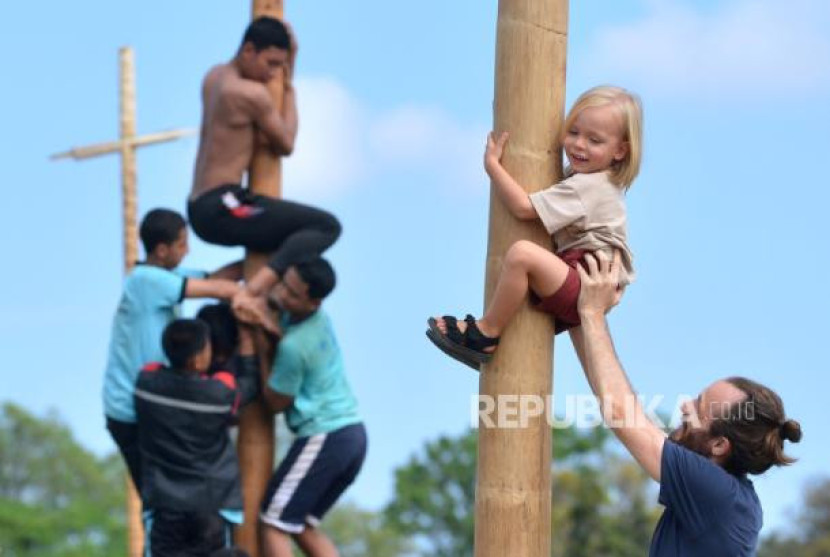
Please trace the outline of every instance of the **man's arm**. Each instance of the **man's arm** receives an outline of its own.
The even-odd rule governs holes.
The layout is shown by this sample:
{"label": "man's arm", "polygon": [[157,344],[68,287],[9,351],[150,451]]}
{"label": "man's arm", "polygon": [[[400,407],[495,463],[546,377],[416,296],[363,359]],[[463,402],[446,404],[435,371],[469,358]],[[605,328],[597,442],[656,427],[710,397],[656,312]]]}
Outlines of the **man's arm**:
{"label": "man's arm", "polygon": [[263,385],[263,397],[269,409],[276,414],[283,412],[292,406],[294,401],[294,397],[275,391],[266,385]]}
{"label": "man's arm", "polygon": [[261,375],[263,399],[270,410],[276,414],[283,412],[292,406],[294,401],[294,397],[274,390],[269,386],[269,372],[267,368],[260,366]]}
{"label": "man's arm", "polygon": [[496,140],[494,131],[488,135],[484,161],[485,171],[491,179],[494,188],[498,196],[514,217],[520,220],[532,220],[538,218],[536,210],[532,204],[528,195],[521,186],[507,171],[500,163],[506,143],[509,137],[508,132],[503,132]]}
{"label": "man's arm", "polygon": [[275,155],[288,156],[293,152],[298,126],[298,119],[294,87],[290,82],[286,81],[284,88],[282,111],[278,110],[273,101],[269,89],[257,83],[255,91],[252,95],[253,109],[253,116],[256,127],[261,133],[267,145]]}
{"label": "man's arm", "polygon": [[277,110],[274,104],[270,90],[266,88],[260,88],[257,100],[258,108],[255,113],[254,121],[267,145],[275,155],[288,156],[293,152],[298,126],[298,117],[293,79],[298,48],[298,44],[292,26],[284,21],[290,40],[287,63],[283,69],[283,88],[282,111]]}
{"label": "man's arm", "polygon": [[212,279],[224,279],[236,282],[243,280],[243,261],[241,260],[226,265],[208,274],[207,278]]}
{"label": "man's arm", "polygon": [[246,283],[234,297],[231,304],[235,315],[240,322],[263,326],[271,335],[281,336],[281,330],[271,313],[267,311],[263,298],[266,292],[270,290],[279,279],[277,273],[267,265],[263,265]]}
{"label": "man's arm", "polygon": [[[293,405],[294,397],[274,390],[270,384],[270,380],[272,371],[266,366],[260,366],[260,371],[261,391],[263,399],[269,409],[276,414],[285,411]],[[259,328],[256,342],[262,346],[266,346],[269,348],[264,352],[269,352],[266,356],[266,361],[271,361],[273,352],[273,341]],[[243,345],[240,343],[240,354],[242,351]],[[250,350],[253,351],[253,337],[252,342]]]}
{"label": "man's arm", "polygon": [[605,421],[632,455],[650,476],[660,482],[662,450],[667,436],[646,415],[630,384],[615,352],[604,314],[619,301],[618,281],[620,265],[620,252],[615,252],[614,260],[600,259],[599,263],[592,255],[586,256],[589,272],[577,265],[582,281],[582,287],[579,299],[579,310],[581,321],[581,335],[575,335],[575,339],[581,336],[584,371],[594,393],[598,398]]}
{"label": "man's arm", "polygon": [[187,278],[184,292],[184,298],[213,298],[230,300],[238,291],[241,287],[234,281],[223,279],[203,279]]}

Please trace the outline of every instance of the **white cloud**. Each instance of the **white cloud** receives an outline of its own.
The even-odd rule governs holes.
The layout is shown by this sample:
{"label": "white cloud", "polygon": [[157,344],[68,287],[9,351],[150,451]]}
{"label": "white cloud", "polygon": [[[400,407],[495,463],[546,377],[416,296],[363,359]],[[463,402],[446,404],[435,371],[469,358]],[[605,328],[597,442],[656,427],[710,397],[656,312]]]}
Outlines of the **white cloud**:
{"label": "white cloud", "polygon": [[402,107],[382,115],[373,122],[369,137],[372,150],[387,166],[399,168],[432,168],[453,182],[469,183],[483,178],[482,161],[486,130],[477,126],[462,126],[443,110],[433,107],[411,105]]}
{"label": "white cloud", "polygon": [[362,105],[343,84],[330,77],[298,78],[297,88],[300,116],[300,127],[294,154],[284,161],[286,197],[311,200],[334,196],[382,174],[391,175],[414,172],[433,172],[462,187],[482,179],[481,160],[486,130],[475,126],[465,126],[456,121],[444,110],[434,106],[408,104],[385,111],[373,112]]}
{"label": "white cloud", "polygon": [[821,0],[793,0],[784,3],[770,0],[734,0],[717,2],[708,12],[689,2],[654,0],[648,2],[650,11],[644,19],[616,27],[605,28],[599,32],[586,65],[595,73],[657,91],[692,98],[729,96],[747,98],[794,95],[809,96],[827,92],[830,80],[830,4]]}
{"label": "white cloud", "polygon": [[300,78],[296,82],[300,123],[294,154],[284,160],[285,189],[292,197],[315,198],[334,194],[357,183],[366,172],[365,141],[363,132],[365,125],[361,107],[345,87],[331,77]]}
{"label": "white cloud", "polygon": [[389,162],[413,163],[428,158],[435,153],[438,147],[435,141],[442,142],[445,136],[441,133],[452,125],[441,111],[434,107],[413,106],[402,107],[380,116],[373,124],[370,140],[373,150]]}

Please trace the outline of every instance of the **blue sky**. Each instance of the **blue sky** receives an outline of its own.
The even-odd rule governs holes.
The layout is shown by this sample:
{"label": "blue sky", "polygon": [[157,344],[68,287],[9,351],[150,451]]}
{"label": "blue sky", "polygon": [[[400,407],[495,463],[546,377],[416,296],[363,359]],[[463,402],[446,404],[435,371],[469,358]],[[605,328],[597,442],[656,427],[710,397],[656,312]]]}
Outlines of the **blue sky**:
{"label": "blue sky", "polygon": [[[651,0],[571,2],[567,101],[594,84],[611,82],[639,92],[645,107],[645,156],[641,174],[628,195],[631,242],[639,277],[611,318],[617,348],[635,387],[646,396],[664,395],[668,413],[677,394],[695,394],[718,377],[743,374],[770,385],[782,395],[790,415],[802,423],[806,438],[791,451],[801,462],[755,481],[766,510],[767,528],[783,526],[805,483],[826,470],[830,449],[824,434],[827,373],[828,264],[825,231],[830,201],[825,168],[830,124],[830,7],[820,0],[794,0],[785,7],[770,0],[675,1]],[[341,283],[326,305],[337,326],[348,369],[370,431],[370,456],[350,496],[365,507],[378,508],[392,496],[392,470],[439,433],[458,434],[469,424],[470,397],[478,391],[478,377],[435,351],[423,336],[425,317],[434,313],[481,311],[489,186],[480,164],[485,135],[491,123],[496,2],[426,0],[416,3],[318,0],[286,4],[301,45],[298,63],[301,127],[296,154],[285,166],[285,197],[317,203],[341,217],[345,233],[330,253]],[[248,18],[248,4],[202,1],[120,3],[83,0],[48,7],[22,2],[6,5],[0,24],[0,56],[7,83],[0,91],[0,154],[5,174],[5,215],[0,221],[4,272],[0,277],[0,351],[5,361],[0,399],[15,401],[40,414],[55,408],[85,445],[102,454],[114,448],[103,427],[100,388],[111,317],[121,289],[121,241],[118,160],[115,156],[82,163],[47,161],[51,153],[116,137],[117,129],[117,48],[130,44],[136,51],[139,133],[199,125],[199,79],[211,65],[231,58]],[[139,151],[139,212],[158,206],[184,209],[196,146],[193,138]],[[566,339],[556,345],[555,398],[590,392]],[[241,253],[207,246],[194,238],[187,266],[213,268]]]}

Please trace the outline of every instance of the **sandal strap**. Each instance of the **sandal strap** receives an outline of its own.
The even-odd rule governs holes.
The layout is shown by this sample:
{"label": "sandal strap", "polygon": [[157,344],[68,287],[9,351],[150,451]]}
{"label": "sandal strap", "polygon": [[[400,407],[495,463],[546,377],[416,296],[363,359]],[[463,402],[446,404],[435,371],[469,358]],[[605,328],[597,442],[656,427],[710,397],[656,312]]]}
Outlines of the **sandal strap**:
{"label": "sandal strap", "polygon": [[479,351],[485,348],[498,345],[500,340],[500,337],[490,337],[483,334],[476,324],[476,318],[468,313],[464,320],[467,324],[464,334],[464,345],[474,350]]}
{"label": "sandal strap", "polygon": [[458,344],[463,345],[465,344],[465,336],[458,327],[457,320],[454,316],[441,316],[446,325],[446,337],[451,341]]}

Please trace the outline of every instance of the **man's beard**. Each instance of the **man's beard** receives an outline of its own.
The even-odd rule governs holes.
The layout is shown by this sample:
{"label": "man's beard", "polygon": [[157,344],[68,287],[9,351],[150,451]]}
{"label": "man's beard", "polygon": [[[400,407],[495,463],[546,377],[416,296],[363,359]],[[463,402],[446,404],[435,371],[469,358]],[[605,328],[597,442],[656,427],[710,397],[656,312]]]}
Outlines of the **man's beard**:
{"label": "man's beard", "polygon": [[707,458],[712,458],[712,453],[709,442],[712,438],[708,430],[696,429],[690,428],[687,423],[684,423],[670,434],[670,439],[679,445],[696,453]]}

